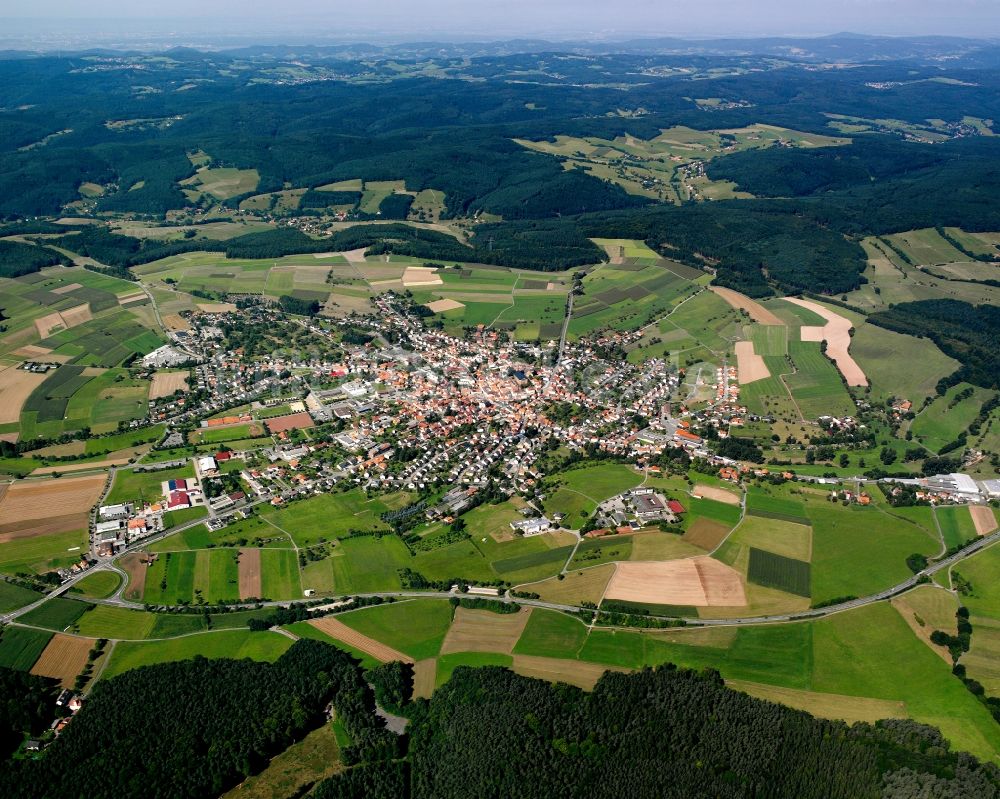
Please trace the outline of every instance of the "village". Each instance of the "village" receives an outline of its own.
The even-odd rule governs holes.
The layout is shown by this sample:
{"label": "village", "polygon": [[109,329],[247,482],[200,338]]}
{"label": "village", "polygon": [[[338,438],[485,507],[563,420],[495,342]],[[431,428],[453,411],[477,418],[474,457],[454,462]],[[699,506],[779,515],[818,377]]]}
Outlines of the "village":
{"label": "village", "polygon": [[[546,474],[542,465],[551,451],[597,451],[657,474],[656,459],[666,451],[680,450],[714,468],[721,479],[736,482],[752,478],[803,479],[829,486],[837,500],[867,504],[870,496],[853,481],[819,477],[798,477],[793,470],[760,467],[716,454],[703,437],[708,430],[717,441],[755,419],[741,402],[736,366],[726,362],[690,382],[682,371],[656,358],[637,364],[600,356],[610,348],[626,345],[636,334],[612,332],[556,347],[517,342],[480,324],[459,338],[425,325],[405,299],[390,292],[374,298],[375,313],[332,322],[295,318],[312,336],[330,343],[323,354],[303,359],[276,352],[251,356],[226,346],[225,331],[248,321],[263,326],[285,319],[279,310],[261,305],[218,313],[199,313],[168,348],[194,366],[198,401],[179,393],[151,403],[150,418],[171,428],[161,448],[185,442],[184,429],[208,431],[256,424],[252,411],[225,412],[236,405],[266,410],[280,405],[284,413],[262,420],[271,444],[240,452],[223,445],[217,452],[192,458],[196,478],[164,481],[158,494],[137,502],[99,507],[92,530],[93,556],[109,558],[148,536],[165,534],[164,513],[205,507],[208,529],[218,530],[246,516],[249,506],[264,502],[275,505],[344,487],[360,487],[370,494],[402,490],[437,497],[424,512],[428,520],[453,520],[471,505],[476,494],[494,482],[507,495],[535,496]],[[684,508],[675,500],[639,489],[603,502],[589,534],[675,523]],[[979,483],[963,475],[898,480],[894,492],[917,490],[919,499],[936,503],[973,502],[1000,496],[1000,484]],[[231,457],[246,464],[238,472],[239,489],[205,492]],[[538,513],[511,526],[519,536],[556,529],[564,522]],[[367,330],[366,344],[351,344],[340,339],[341,328]],[[825,429],[842,432],[855,426],[853,418],[820,420]]]}

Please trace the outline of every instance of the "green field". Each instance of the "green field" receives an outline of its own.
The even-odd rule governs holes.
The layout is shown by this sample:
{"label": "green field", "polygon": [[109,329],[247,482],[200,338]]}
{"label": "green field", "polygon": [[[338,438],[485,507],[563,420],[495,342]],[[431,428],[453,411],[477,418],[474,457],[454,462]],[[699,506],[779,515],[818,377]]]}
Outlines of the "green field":
{"label": "green field", "polygon": [[5,627],[0,634],[0,666],[25,671],[30,670],[52,637],[54,633],[19,627]]}
{"label": "green field", "polygon": [[934,509],[935,517],[940,528],[943,539],[947,548],[950,548],[964,544],[975,539],[978,535],[969,510],[968,506],[943,506]]}
{"label": "green field", "polygon": [[90,573],[74,585],[71,593],[78,593],[84,597],[94,599],[100,599],[109,597],[115,592],[121,583],[121,578],[116,572],[106,571]]}
{"label": "green field", "polygon": [[33,537],[13,539],[0,545],[0,572],[11,574],[22,572],[42,573],[58,568],[70,566],[80,560],[81,553],[86,551],[88,543],[88,530],[77,530],[63,533],[52,533]]}
{"label": "green field", "polygon": [[123,469],[117,471],[111,491],[105,500],[105,504],[110,504],[139,501],[154,502],[163,498],[160,484],[173,478],[194,478],[194,466],[189,463],[183,467],[165,470],[142,472]]}
{"label": "green field", "polygon": [[4,580],[0,579],[0,613],[20,608],[30,604],[42,598],[42,594],[32,590],[27,589]]}
{"label": "green field", "polygon": [[764,492],[759,489],[750,489],[747,494],[746,503],[747,514],[760,517],[773,519],[800,524],[808,524],[809,521],[804,504],[800,501],[782,496],[777,496]]}
{"label": "green field", "polygon": [[[954,372],[958,365],[957,361],[945,355],[928,339],[908,336],[863,322],[855,328],[850,347],[850,353],[868,377],[874,396],[908,398],[917,408],[925,397],[934,395],[937,382],[942,378]],[[912,368],[918,362],[920,369]]]}
{"label": "green field", "polygon": [[280,530],[289,534],[298,546],[307,546],[313,543],[340,538],[353,529],[363,530],[388,529],[388,525],[379,519],[379,515],[387,511],[404,507],[408,504],[408,495],[402,493],[380,497],[369,500],[359,488],[344,493],[324,494],[293,503],[277,511],[266,510],[262,515],[265,520]]}
{"label": "green field", "polygon": [[789,343],[789,355],[795,365],[796,371],[784,378],[804,419],[814,419],[822,415],[843,416],[856,414],[855,407],[834,364],[822,352],[819,343],[797,341],[793,339]]}
{"label": "green field", "polygon": [[21,616],[19,620],[24,623],[57,631],[62,631],[72,626],[85,613],[94,607],[90,604],[80,601],[59,597],[48,600],[38,607]]}
{"label": "green field", "polygon": [[810,563],[794,559],[756,548],[752,546],[749,551],[749,561],[747,579],[754,583],[808,598],[811,594],[810,583]]}
{"label": "green field", "polygon": [[[159,555],[147,571],[143,601],[149,604],[173,605],[203,602],[212,603],[222,600],[239,599],[237,553],[229,549],[207,549],[205,550],[169,552]],[[294,595],[276,595],[276,599],[299,595],[297,591]],[[261,569],[264,575],[268,574],[268,569]]]}
{"label": "green field", "polygon": [[[285,599],[300,598],[302,594],[297,562],[294,551],[282,549],[263,549],[261,553],[261,587],[264,597],[270,599]],[[236,588],[235,584],[229,587]]]}
{"label": "green field", "polygon": [[[915,417],[910,426],[915,440],[934,452],[938,452],[943,447],[957,438],[977,416],[984,402],[993,396],[993,392],[972,386],[963,382],[952,387],[942,396],[937,398]],[[971,395],[961,399],[956,396],[972,389]]]}
{"label": "green field", "polygon": [[642,475],[628,466],[617,464],[603,464],[571,470],[552,476],[558,484],[557,489],[545,499],[545,508],[548,513],[561,512],[568,514],[564,525],[568,527],[578,527],[584,514],[589,516],[600,502],[637,485],[642,482]]}
{"label": "green field", "polygon": [[[821,602],[844,596],[866,596],[901,582],[912,574],[904,561],[910,554],[919,553],[929,556],[939,551],[940,545],[930,517],[921,518],[922,523],[902,517],[894,508],[891,515],[874,507],[864,508],[853,505],[847,508],[820,500],[808,504],[807,511],[813,527],[812,594],[814,602]],[[923,508],[914,510],[930,511]]]}
{"label": "green field", "polygon": [[253,660],[273,662],[294,643],[287,637],[269,631],[253,632],[246,630],[227,630],[218,632],[209,632],[168,641],[125,641],[117,643],[110,660],[101,676],[103,679],[115,676],[133,668],[160,663],[189,659],[199,655],[208,658],[249,658]]}
{"label": "green field", "polygon": [[338,615],[337,619],[358,632],[382,642],[418,660],[437,656],[452,619],[452,609],[449,603],[438,600],[409,600],[363,609]]}

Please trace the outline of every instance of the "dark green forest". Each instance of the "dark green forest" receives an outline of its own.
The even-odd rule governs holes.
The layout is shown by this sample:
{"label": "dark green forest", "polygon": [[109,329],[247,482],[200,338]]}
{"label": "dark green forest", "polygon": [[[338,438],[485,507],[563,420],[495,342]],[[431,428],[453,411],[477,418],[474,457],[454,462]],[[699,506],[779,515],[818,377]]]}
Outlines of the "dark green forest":
{"label": "dark green forest", "polygon": [[[475,59],[439,57],[436,62],[446,79],[428,79],[378,62],[349,60],[333,50],[314,49],[308,68],[322,78],[333,63],[339,78],[285,85],[272,78],[290,56],[268,48],[230,54],[170,51],[168,68],[135,55],[139,70],[83,69],[72,56],[0,60],[0,217],[15,220],[60,213],[86,180],[108,188],[94,203],[96,213],[126,213],[155,218],[192,205],[177,183],[195,173],[189,152],[209,153],[210,165],[257,169],[261,180],[254,193],[304,187],[304,214],[336,203],[357,204],[356,192],[315,192],[316,187],[342,179],[404,180],[409,191],[436,188],[445,192],[445,217],[493,213],[504,221],[475,226],[470,249],[447,237],[371,229],[323,246],[358,240],[380,252],[553,270],[591,263],[603,257],[587,237],[624,236],[644,239],[671,259],[718,269],[717,282],[759,297],[776,291],[836,294],[858,287],[864,262],[856,237],[952,224],[968,230],[1000,230],[1000,141],[965,127],[957,137],[939,144],[918,143],[890,133],[856,133],[848,146],[801,149],[778,147],[726,155],[708,162],[708,176],[733,181],[760,199],[661,206],[515,143],[513,138],[548,139],[557,134],[611,138],[627,134],[648,138],[673,125],[718,129],[762,122],[829,135],[829,113],[923,125],[930,117],[958,125],[964,118],[998,119],[997,60],[982,52],[943,63],[928,56],[904,63],[859,63],[849,70],[821,70],[753,55],[723,56],[637,53],[570,56],[551,51],[499,55],[487,48]],[[308,251],[319,244],[292,231],[243,237],[227,242],[145,242],[86,230],[59,243],[114,266],[125,267],[190,249],[214,248],[232,257],[270,257]],[[709,112],[695,102],[704,70],[713,70],[712,94],[741,101]],[[389,195],[379,208],[383,219],[405,218],[409,195]],[[509,79],[544,71],[546,81]],[[224,201],[234,208],[247,194]],[[26,259],[16,269],[38,268]]]}
{"label": "dark green forest", "polygon": [[[662,797],[775,797],[833,799],[1000,796],[1000,769],[952,751],[938,730],[903,719],[848,726],[729,690],[715,671],[695,672],[668,665],[631,674],[606,673],[592,693],[519,676],[499,667],[459,669],[429,700],[409,701],[410,668],[391,663],[366,674],[345,652],[316,641],[300,640],[274,664],[203,658],[140,668],[97,684],[86,706],[38,760],[5,761],[0,772],[0,785],[9,797],[214,797],[263,768],[267,760],[327,720],[323,711],[330,702],[350,741],[341,752],[347,770],[321,783],[309,795],[317,799],[401,797]],[[388,703],[411,718],[406,735],[399,737],[381,727],[368,680]],[[49,680],[34,686],[3,684],[15,694],[34,691],[44,703]]]}

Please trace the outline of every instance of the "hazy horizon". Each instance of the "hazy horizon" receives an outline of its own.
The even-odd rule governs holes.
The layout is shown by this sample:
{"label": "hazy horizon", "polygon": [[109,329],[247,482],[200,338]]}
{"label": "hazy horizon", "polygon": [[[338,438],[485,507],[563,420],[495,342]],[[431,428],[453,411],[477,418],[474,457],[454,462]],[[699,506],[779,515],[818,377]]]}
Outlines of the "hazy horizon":
{"label": "hazy horizon", "polygon": [[273,42],[281,39],[322,42],[367,40],[373,43],[428,40],[489,41],[512,38],[620,40],[629,38],[700,37],[822,36],[845,31],[862,34],[906,36],[937,35],[982,38],[1000,37],[1000,11],[992,0],[842,0],[837,4],[784,0],[702,2],[698,0],[630,0],[613,4],[588,0],[536,2],[508,0],[483,6],[457,0],[428,0],[416,4],[399,0],[377,0],[368,4],[290,0],[281,3],[219,0],[209,3],[184,0],[148,6],[116,0],[90,0],[85,16],[76,0],[16,0],[0,13],[0,44],[33,46],[122,44],[140,40],[168,42],[203,41]]}

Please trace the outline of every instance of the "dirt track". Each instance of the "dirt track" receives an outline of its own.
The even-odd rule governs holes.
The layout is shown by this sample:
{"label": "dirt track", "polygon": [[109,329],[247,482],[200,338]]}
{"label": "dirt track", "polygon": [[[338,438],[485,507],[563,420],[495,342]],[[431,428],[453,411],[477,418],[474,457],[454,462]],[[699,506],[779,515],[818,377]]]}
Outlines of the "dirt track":
{"label": "dirt track", "polygon": [[772,312],[745,295],[727,288],[715,286],[709,286],[710,290],[735,308],[744,310],[758,323],[764,325],[786,325],[783,321]]}
{"label": "dirt track", "polygon": [[415,662],[412,658],[386,645],[352,629],[334,617],[329,616],[311,620],[307,622],[317,629],[357,650],[361,651],[382,662],[399,661],[410,663]]}
{"label": "dirt track", "polygon": [[853,325],[850,320],[831,311],[818,303],[795,297],[784,297],[785,300],[811,311],[824,318],[827,322],[823,327],[811,326],[803,326],[800,331],[801,341],[826,341],[826,355],[834,361],[849,386],[868,386],[866,374],[848,353],[851,340],[850,331]]}

